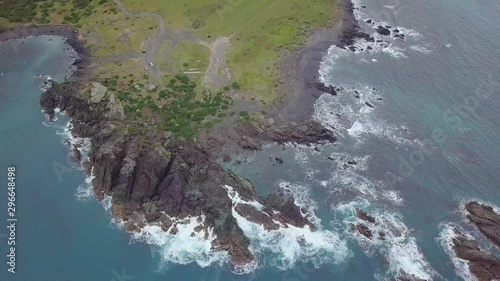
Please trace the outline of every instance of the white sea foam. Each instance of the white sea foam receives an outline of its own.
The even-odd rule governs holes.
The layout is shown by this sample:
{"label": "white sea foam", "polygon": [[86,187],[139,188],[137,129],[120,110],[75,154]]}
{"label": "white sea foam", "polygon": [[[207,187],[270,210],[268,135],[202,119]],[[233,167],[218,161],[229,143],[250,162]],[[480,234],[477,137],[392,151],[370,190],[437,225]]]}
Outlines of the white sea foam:
{"label": "white sea foam", "polygon": [[85,179],[84,183],[80,184],[77,189],[75,194],[76,198],[80,201],[84,201],[90,199],[88,198],[93,198],[93,193],[94,195],[92,181],[95,177],[93,173],[93,169],[92,167],[91,175],[85,178]]}
{"label": "white sea foam", "polygon": [[[168,231],[164,231],[159,224],[150,224],[145,226],[137,233],[133,233],[133,239],[137,241],[144,242],[155,246],[157,252],[161,258],[161,268],[168,267],[169,263],[183,264],[187,264],[195,262],[201,267],[206,267],[215,264],[222,264],[228,261],[228,254],[224,251],[216,251],[212,249],[212,242],[216,237],[213,232],[212,228],[203,229],[199,231],[194,229],[204,225],[205,218],[203,215],[199,217],[191,217],[181,220],[176,220],[176,218],[171,218],[174,223]],[[171,234],[169,230],[175,226],[178,230],[176,234]]]}
{"label": "white sea foam", "polygon": [[323,95],[317,100],[314,106],[313,118],[319,122],[324,126],[332,130],[338,135],[342,137],[351,137],[358,145],[364,143],[369,137],[374,136],[386,139],[400,146],[409,146],[413,148],[420,149],[424,147],[422,140],[411,138],[411,132],[404,126],[396,126],[378,117],[376,110],[380,103],[381,97],[376,90],[368,86],[358,86],[349,88],[345,87],[340,96]]}
{"label": "white sea foam", "polygon": [[422,46],[414,45],[415,46],[411,46],[410,49],[414,50],[414,51],[422,53],[427,54],[432,52],[432,50],[431,50],[426,47]]}
{"label": "white sea foam", "polygon": [[[295,204],[300,208],[303,216],[308,218],[311,223],[316,227],[320,228],[322,227],[321,223],[321,219],[315,215],[318,207],[316,202],[311,198],[309,188],[306,186],[298,184],[293,184],[282,180],[279,184],[280,189],[289,195],[293,196]],[[306,213],[303,213],[302,210],[306,210]]]}
{"label": "white sea foam", "polygon": [[[367,169],[370,156],[358,157],[351,157],[345,154],[339,153],[334,153],[329,157],[333,160],[331,177],[323,183],[323,186],[328,187],[327,191],[331,193],[334,197],[343,196],[349,193],[358,196],[363,196],[372,200],[376,200],[380,197],[380,193],[387,191],[384,183],[380,181],[372,181],[361,173]],[[346,162],[355,160],[358,164],[349,164]]]}
{"label": "white sea foam", "polygon": [[[358,200],[339,205],[335,208],[339,216],[343,221],[347,232],[353,236],[365,250],[369,256],[374,252],[378,252],[384,255],[389,264],[389,274],[393,277],[399,276],[403,272],[409,275],[413,275],[422,279],[431,280],[433,276],[437,274],[419,249],[415,239],[411,234],[410,229],[404,224],[400,215],[380,210],[372,210],[369,202],[365,199]],[[360,234],[350,230],[350,223],[363,222],[371,231],[373,235],[373,239],[368,239]],[[375,224],[363,221],[356,216],[356,208],[363,209],[376,218]],[[383,237],[380,233],[384,233]]]}
{"label": "white sea foam", "polygon": [[471,239],[473,238],[470,235],[462,230],[459,226],[453,223],[441,223],[439,226],[439,237],[435,239],[440,245],[453,262],[457,275],[461,277],[464,281],[477,281],[477,278],[469,271],[468,261],[458,258],[455,254],[453,250],[453,239],[457,236],[454,230],[455,229],[459,230],[466,238]]}
{"label": "white sea foam", "polygon": [[399,206],[403,205],[404,201],[402,197],[399,193],[398,191],[390,190],[384,190],[386,191],[382,192],[382,195],[385,199],[389,201],[395,205]]}
{"label": "white sea foam", "polygon": [[63,143],[69,143],[71,149],[76,148],[80,153],[81,157],[80,166],[84,163],[90,160],[89,158],[91,147],[91,142],[90,138],[83,138],[77,137],[72,134],[73,125],[70,120],[62,131],[58,131],[57,134],[63,136]]}
{"label": "white sea foam", "polygon": [[[239,204],[248,204],[253,205],[253,203],[246,201],[235,195],[233,188],[229,186],[225,186],[229,196],[233,202],[233,206],[232,213],[240,227],[251,242],[251,249],[253,253],[257,255],[260,263],[269,264],[277,267],[283,270],[291,268],[299,261],[306,262],[311,262],[316,266],[326,263],[340,263],[346,260],[350,256],[350,252],[347,247],[346,242],[341,240],[333,231],[322,229],[321,225],[317,226],[317,229],[313,231],[307,225],[303,228],[287,225],[277,230],[266,230],[262,225],[249,221],[238,213],[235,208]],[[305,194],[308,194],[303,187],[295,186],[289,186],[290,190],[296,191],[298,195],[296,199],[298,204],[304,206],[308,203],[312,203]],[[316,218],[311,221],[316,223],[320,220]],[[314,207],[308,207],[314,209]]]}

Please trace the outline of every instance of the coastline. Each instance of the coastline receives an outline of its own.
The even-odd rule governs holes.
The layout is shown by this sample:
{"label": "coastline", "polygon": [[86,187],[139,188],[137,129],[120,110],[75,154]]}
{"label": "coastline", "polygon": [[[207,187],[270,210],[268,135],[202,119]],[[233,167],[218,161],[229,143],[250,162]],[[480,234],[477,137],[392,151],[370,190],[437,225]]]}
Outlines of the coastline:
{"label": "coastline", "polygon": [[74,62],[73,65],[78,66],[78,69],[82,69],[90,64],[91,56],[80,39],[78,30],[72,27],[63,25],[42,25],[40,26],[17,26],[0,33],[0,42],[5,42],[5,41],[21,39],[28,37],[35,36],[49,35],[58,36],[65,38],[66,43],[72,47],[77,52],[79,59]]}
{"label": "coastline", "polygon": [[[215,236],[211,241],[213,250],[228,252],[234,265],[243,267],[254,262],[256,258],[250,250],[250,241],[239,226],[237,220],[231,213],[236,213],[249,222],[264,226],[267,232],[290,226],[314,231],[316,227],[308,219],[309,214],[303,214],[292,198],[281,194],[274,194],[266,198],[260,197],[250,182],[224,169],[213,160],[215,156],[195,144],[180,141],[163,132],[151,132],[145,137],[123,133],[125,121],[106,117],[107,105],[102,103],[92,105],[80,93],[89,89],[91,79],[87,67],[90,63],[91,57],[80,40],[76,29],[65,26],[40,26],[36,27],[17,27],[0,34],[0,41],[24,38],[29,36],[54,35],[66,38],[66,42],[75,49],[79,57],[74,63],[78,68],[69,79],[60,84],[55,83],[50,89],[42,94],[41,103],[46,113],[52,118],[57,109],[66,112],[71,119],[71,135],[76,138],[89,138],[91,142],[89,161],[83,164],[88,175],[93,177],[92,183],[96,198],[101,201],[107,196],[111,196],[113,218],[123,221],[128,233],[140,233],[145,226],[152,225],[158,226],[166,233],[175,235],[187,219],[195,218],[198,223],[196,232],[205,237],[213,232]],[[294,123],[277,126],[273,124],[249,122],[243,130],[235,129],[237,146],[250,151],[260,149],[264,143],[275,142],[280,143],[291,142],[308,144],[335,142],[335,136],[317,123],[307,121],[304,111],[299,125]],[[322,60],[321,49],[330,47],[329,37],[338,34],[329,29],[320,36],[314,37],[306,46],[307,51],[299,63],[303,74],[317,73]],[[213,150],[220,152],[228,143],[223,141]],[[264,210],[246,207],[255,205],[264,206]],[[77,161],[81,161],[82,155],[76,155]],[[307,77],[302,78],[304,82],[309,81]],[[73,146],[72,151],[79,150]],[[311,101],[308,95],[305,100]]]}
{"label": "coastline", "polygon": [[295,122],[301,122],[309,118],[311,118],[315,102],[324,91],[326,86],[321,82],[318,72],[324,59],[324,58],[331,46],[347,47],[353,44],[355,39],[360,38],[366,38],[368,35],[360,31],[359,24],[353,13],[354,5],[351,0],[339,0],[340,8],[330,27],[325,27],[314,30],[304,46],[298,50],[290,52],[284,56],[281,63],[280,92],[287,93],[285,104],[278,108],[284,119]]}

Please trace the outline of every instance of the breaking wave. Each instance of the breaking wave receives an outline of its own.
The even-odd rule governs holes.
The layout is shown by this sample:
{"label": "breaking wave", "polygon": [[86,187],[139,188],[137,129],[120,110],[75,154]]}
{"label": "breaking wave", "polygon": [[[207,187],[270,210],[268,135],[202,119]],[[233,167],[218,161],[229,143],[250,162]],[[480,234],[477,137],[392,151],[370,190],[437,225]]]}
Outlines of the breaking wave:
{"label": "breaking wave", "polygon": [[[240,198],[237,192],[230,186],[225,186],[229,196],[233,203],[232,213],[241,229],[251,242],[251,250],[257,257],[259,264],[264,264],[274,266],[282,270],[290,269],[298,262],[310,262],[317,267],[325,263],[340,263],[344,261],[351,255],[349,250],[345,241],[342,241],[336,233],[330,230],[323,229],[322,225],[320,224],[321,220],[312,213],[308,213],[311,217],[311,221],[317,229],[312,231],[309,226],[301,228],[290,225],[283,225],[277,230],[266,230],[262,225],[249,221],[238,213],[235,208],[239,204],[245,204],[259,207],[260,204],[253,201],[246,201]],[[289,192],[296,195],[295,199],[298,205],[306,208],[307,211],[314,211],[315,205],[308,195],[307,188],[282,182],[280,185]]]}
{"label": "breaking wave", "polygon": [[[154,252],[161,258],[160,266],[160,270],[168,267],[170,263],[183,264],[187,264],[195,262],[201,267],[206,267],[215,264],[222,264],[228,261],[228,254],[223,251],[217,251],[212,249],[212,241],[216,238],[211,228],[205,229],[203,225],[206,218],[202,215],[198,217],[191,217],[184,219],[170,218],[173,223],[167,231],[163,230],[161,226],[157,224],[150,224],[143,227],[139,232],[133,233],[133,240],[147,243],[154,246]],[[176,230],[175,234],[170,233],[175,228]],[[196,228],[202,228],[201,230]]]}
{"label": "breaking wave", "polygon": [[[389,269],[387,274],[377,274],[381,280],[391,280],[395,277],[403,277],[402,274],[413,276],[426,280],[432,280],[432,277],[437,274],[426,259],[416,243],[416,239],[411,234],[411,230],[404,224],[401,216],[397,214],[383,210],[377,209],[371,209],[371,205],[367,199],[361,199],[360,200],[338,205],[336,209],[339,219],[343,222],[346,233],[355,239],[365,251],[366,255],[382,254],[389,264]],[[361,223],[367,226],[373,235],[371,239],[351,230],[351,224],[356,224]],[[364,221],[357,217],[356,212],[357,208],[367,211],[377,220],[373,223]]]}
{"label": "breaking wave", "polygon": [[436,240],[441,246],[446,253],[452,261],[455,268],[456,273],[464,280],[469,281],[477,281],[477,278],[469,271],[468,261],[458,258],[455,254],[453,250],[453,240],[456,236],[454,229],[458,229],[466,238],[471,239],[473,238],[457,225],[453,223],[441,223],[439,226],[439,236]]}

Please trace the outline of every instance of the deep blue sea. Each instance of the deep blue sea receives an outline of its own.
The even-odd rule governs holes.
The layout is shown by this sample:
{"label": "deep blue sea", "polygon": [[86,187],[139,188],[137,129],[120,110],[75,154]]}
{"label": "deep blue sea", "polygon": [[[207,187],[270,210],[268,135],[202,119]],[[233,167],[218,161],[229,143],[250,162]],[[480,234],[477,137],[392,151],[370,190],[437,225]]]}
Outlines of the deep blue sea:
{"label": "deep blue sea", "polygon": [[[68,118],[60,113],[55,123],[47,121],[39,105],[42,85],[47,75],[60,82],[71,72],[72,53],[62,38],[46,36],[0,43],[0,245],[0,281],[71,281],[272,280],[339,280],[343,281],[392,280],[404,272],[429,280],[473,280],[462,260],[456,259],[450,251],[451,229],[457,227],[478,238],[487,250],[500,255],[499,251],[490,247],[476,230],[468,225],[461,210],[464,202],[475,199],[500,207],[500,16],[500,2],[493,0],[420,0],[376,0],[356,2],[356,15],[365,31],[383,42],[367,43],[360,39],[356,44],[358,52],[331,47],[319,71],[324,82],[344,88],[337,96],[322,95],[316,103],[314,117],[339,135],[338,143],[318,148],[288,145],[282,146],[270,145],[261,152],[240,157],[243,162],[229,168],[250,179],[262,194],[281,189],[292,192],[299,203],[315,215],[311,218],[320,229],[315,233],[293,229],[268,234],[252,225],[241,224],[250,239],[260,262],[252,273],[238,275],[218,256],[207,256],[204,244],[186,237],[178,238],[149,234],[147,243],[131,239],[112,219],[106,205],[92,199],[84,174],[70,159],[67,130]],[[17,189],[16,274],[7,272],[7,169],[15,165]],[[362,208],[377,218],[377,224],[369,226],[375,236],[371,241],[351,231],[350,224],[359,221],[354,214],[355,208]],[[404,34],[406,39],[378,36],[373,27],[365,22],[369,19]],[[278,165],[270,156],[283,158],[284,164]],[[378,239],[380,231],[385,233],[385,240]]]}

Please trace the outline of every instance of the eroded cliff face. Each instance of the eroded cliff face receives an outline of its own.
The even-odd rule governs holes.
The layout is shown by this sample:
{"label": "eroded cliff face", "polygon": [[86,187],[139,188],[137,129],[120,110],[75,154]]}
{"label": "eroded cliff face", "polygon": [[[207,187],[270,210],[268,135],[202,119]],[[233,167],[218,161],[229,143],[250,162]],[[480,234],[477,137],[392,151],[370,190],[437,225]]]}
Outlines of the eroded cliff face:
{"label": "eroded cliff face", "polygon": [[[273,194],[266,198],[259,197],[250,182],[226,170],[215,161],[208,151],[198,144],[177,139],[167,132],[161,132],[142,124],[133,123],[145,133],[128,134],[126,128],[132,123],[110,113],[109,98],[100,97],[97,103],[95,95],[88,97],[87,86],[77,83],[55,84],[41,96],[41,103],[47,115],[52,116],[56,107],[65,112],[72,118],[72,132],[77,137],[90,139],[91,145],[89,160],[82,164],[93,177],[92,183],[96,197],[101,200],[108,196],[112,197],[112,212],[114,217],[124,222],[125,229],[130,232],[140,231],[146,224],[160,225],[163,231],[175,234],[179,225],[194,217],[200,223],[194,230],[209,239],[213,233],[212,245],[214,249],[227,251],[235,264],[240,265],[252,262],[255,258],[249,248],[250,242],[243,232],[233,214],[234,211],[247,220],[262,225],[267,231],[289,226],[315,228],[303,212],[294,202],[293,198],[284,194]],[[265,140],[281,142],[288,140],[304,143],[318,141],[335,141],[333,135],[315,122],[270,130],[263,134],[244,136],[240,136],[240,145],[248,149],[258,149]],[[248,132],[257,133],[268,128],[253,129]],[[234,197],[245,204],[234,204]]]}

